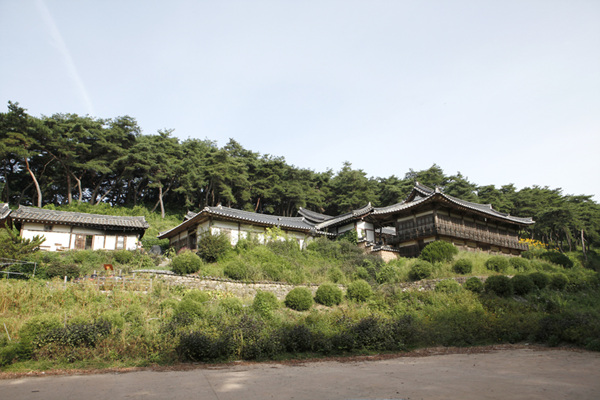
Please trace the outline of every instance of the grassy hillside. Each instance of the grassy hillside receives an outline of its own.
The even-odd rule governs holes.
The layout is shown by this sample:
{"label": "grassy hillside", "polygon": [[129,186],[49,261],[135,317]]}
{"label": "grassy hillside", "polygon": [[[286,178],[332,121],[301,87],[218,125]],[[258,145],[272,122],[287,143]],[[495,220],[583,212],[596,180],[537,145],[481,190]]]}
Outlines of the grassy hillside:
{"label": "grassy hillside", "polygon": [[[327,306],[299,297],[281,302],[263,291],[254,298],[237,298],[224,291],[202,292],[155,282],[150,292],[123,290],[119,285],[101,293],[93,283],[64,284],[59,280],[0,280],[0,368],[5,371],[58,368],[93,368],[176,363],[180,361],[222,361],[236,359],[269,359],[397,351],[429,346],[464,346],[524,342],[554,345],[567,344],[600,351],[600,297],[598,273],[577,264],[567,268],[544,259],[542,253],[528,255],[533,258],[505,264],[485,254],[460,252],[449,260],[431,263],[431,278],[447,278],[459,276],[494,276],[484,285],[474,277],[462,286],[452,280],[442,280],[433,291],[402,290],[397,283],[414,279],[415,270],[427,265],[421,260],[402,259],[386,265],[360,253],[347,242],[317,241],[304,251],[298,250],[293,242],[279,241],[265,246],[242,242],[236,249],[229,249],[214,263],[201,263],[199,273],[224,274],[229,265],[246,265],[247,280],[268,278],[297,283],[335,281],[346,285],[349,293],[338,303],[319,300]],[[455,272],[458,259],[472,263],[472,270],[464,274]],[[307,311],[295,311],[299,304],[307,305]]]}

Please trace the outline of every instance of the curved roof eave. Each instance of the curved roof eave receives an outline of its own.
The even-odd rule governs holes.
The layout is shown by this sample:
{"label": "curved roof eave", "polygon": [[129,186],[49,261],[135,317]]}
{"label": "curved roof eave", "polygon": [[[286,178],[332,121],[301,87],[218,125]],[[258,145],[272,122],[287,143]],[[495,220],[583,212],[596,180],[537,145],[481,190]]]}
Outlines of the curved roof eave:
{"label": "curved roof eave", "polygon": [[315,225],[319,229],[323,229],[329,227],[334,226],[357,219],[359,219],[372,212],[373,208],[374,209],[370,202],[365,206],[360,208],[352,211],[330,219],[323,222]]}

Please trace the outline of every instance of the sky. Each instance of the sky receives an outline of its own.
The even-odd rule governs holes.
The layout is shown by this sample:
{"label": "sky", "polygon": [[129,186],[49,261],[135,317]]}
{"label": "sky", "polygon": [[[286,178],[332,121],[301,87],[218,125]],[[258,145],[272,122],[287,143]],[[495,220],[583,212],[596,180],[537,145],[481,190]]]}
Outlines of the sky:
{"label": "sky", "polygon": [[346,160],[371,177],[403,176],[410,170],[421,171],[437,163],[448,176],[459,172],[477,185],[514,185],[519,189],[535,185],[562,189],[564,194],[590,194],[600,203],[600,0],[438,0],[207,1],[95,0],[0,0],[0,110],[6,113],[8,101],[17,102],[34,116],[70,113],[101,118],[134,117],[146,136],[171,128],[175,137],[213,140],[221,147],[232,138],[245,148],[263,154],[284,157],[289,164],[318,171],[339,171]]}

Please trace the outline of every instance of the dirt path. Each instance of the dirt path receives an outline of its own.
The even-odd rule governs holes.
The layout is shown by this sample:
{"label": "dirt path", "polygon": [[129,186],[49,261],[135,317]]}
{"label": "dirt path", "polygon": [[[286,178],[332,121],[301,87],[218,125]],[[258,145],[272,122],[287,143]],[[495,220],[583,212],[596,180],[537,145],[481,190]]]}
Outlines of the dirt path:
{"label": "dirt path", "polygon": [[121,372],[34,377],[21,376],[11,379],[5,373],[0,383],[0,398],[13,400],[28,399],[83,399],[87,400],[108,399],[316,399],[574,399],[600,399],[600,353],[577,351],[522,347],[511,348],[457,349],[430,349],[408,355],[326,360],[322,361],[276,363],[239,363],[224,365],[187,365],[175,370],[147,370],[125,373]]}

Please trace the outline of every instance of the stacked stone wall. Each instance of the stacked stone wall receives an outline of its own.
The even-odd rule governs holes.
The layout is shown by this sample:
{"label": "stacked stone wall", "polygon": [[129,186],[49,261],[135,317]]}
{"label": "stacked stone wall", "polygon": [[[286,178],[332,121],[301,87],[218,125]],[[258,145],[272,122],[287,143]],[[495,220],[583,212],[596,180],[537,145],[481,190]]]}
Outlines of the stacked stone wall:
{"label": "stacked stone wall", "polygon": [[[191,275],[185,276],[181,276],[163,273],[155,275],[167,284],[174,285],[183,286],[200,290],[219,291],[230,293],[237,297],[244,298],[244,297],[253,298],[259,290],[274,293],[279,300],[283,300],[288,293],[295,287],[307,287],[314,295],[319,285],[315,284],[308,284],[296,285],[274,282],[243,282],[231,280],[223,278],[203,277]],[[413,282],[405,282],[391,285],[391,284],[383,285],[387,288],[405,291],[419,291],[434,290],[438,282],[445,279],[432,279]],[[452,278],[462,285],[470,277],[458,277]],[[339,285],[340,289],[345,293],[346,289],[344,285]],[[484,282],[487,277],[483,276],[477,277]]]}

